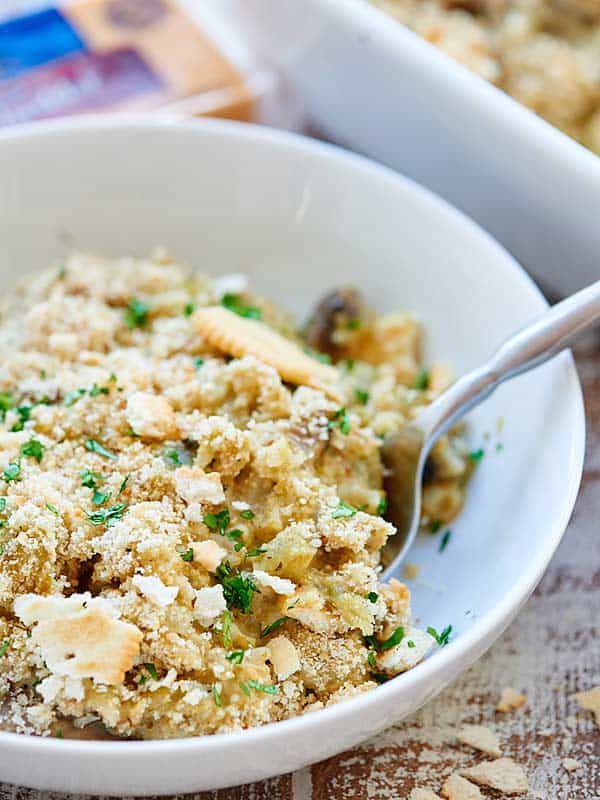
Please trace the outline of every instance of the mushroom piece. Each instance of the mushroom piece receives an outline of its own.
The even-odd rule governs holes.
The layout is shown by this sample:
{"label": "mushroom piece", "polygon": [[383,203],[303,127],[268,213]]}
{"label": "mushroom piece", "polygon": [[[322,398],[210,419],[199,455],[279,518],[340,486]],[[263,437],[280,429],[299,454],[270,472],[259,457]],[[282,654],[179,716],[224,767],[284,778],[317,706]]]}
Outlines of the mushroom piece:
{"label": "mushroom piece", "polygon": [[343,286],[332,290],[325,295],[318,304],[310,317],[305,329],[305,338],[308,345],[315,350],[330,355],[334,360],[341,355],[341,348],[335,340],[335,331],[351,324],[356,320],[366,321],[371,319],[372,314],[359,291],[354,286]]}

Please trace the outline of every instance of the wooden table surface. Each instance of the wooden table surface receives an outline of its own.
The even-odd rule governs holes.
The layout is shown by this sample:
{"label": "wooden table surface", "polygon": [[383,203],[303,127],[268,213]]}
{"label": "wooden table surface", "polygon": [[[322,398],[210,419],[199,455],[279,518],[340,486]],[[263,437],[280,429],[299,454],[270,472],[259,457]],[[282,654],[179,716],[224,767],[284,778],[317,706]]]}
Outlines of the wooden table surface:
{"label": "wooden table surface", "polygon": [[[414,785],[439,790],[446,775],[458,767],[474,764],[478,756],[452,744],[454,733],[463,721],[494,725],[499,734],[504,752],[525,766],[532,787],[527,800],[600,800],[600,733],[589,712],[580,712],[571,695],[600,683],[600,337],[592,335],[578,347],[576,355],[586,400],[588,443],[584,482],[571,524],[540,586],[519,617],[490,651],[455,684],[412,717],[360,747],[302,771],[248,786],[188,796],[197,800],[404,800]],[[493,710],[501,689],[509,685],[525,692],[529,701],[523,709],[504,715]],[[32,791],[16,787],[0,786],[0,800],[57,800],[59,795]],[[581,765],[575,772],[567,772],[562,762],[566,757],[576,759]]]}

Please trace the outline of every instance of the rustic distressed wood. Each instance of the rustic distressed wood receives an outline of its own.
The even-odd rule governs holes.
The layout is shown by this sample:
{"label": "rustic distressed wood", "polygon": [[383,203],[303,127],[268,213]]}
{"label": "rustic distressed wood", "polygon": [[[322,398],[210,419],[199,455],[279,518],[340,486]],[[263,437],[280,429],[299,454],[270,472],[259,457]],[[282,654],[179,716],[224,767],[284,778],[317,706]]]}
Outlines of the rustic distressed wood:
{"label": "rustic distressed wood", "polygon": [[[588,449],[583,486],[570,527],[538,590],[510,629],[473,668],[437,699],[409,719],[366,744],[304,771],[249,786],[194,795],[194,800],[403,800],[415,785],[439,790],[446,775],[453,769],[482,760],[473,753],[452,743],[453,732],[463,721],[495,725],[506,753],[527,767],[532,789],[527,800],[600,800],[600,733],[588,712],[579,712],[571,694],[600,684],[600,338],[592,335],[577,349],[577,360],[584,387],[588,426]],[[527,693],[528,706],[507,715],[493,711],[501,689],[508,684]],[[6,786],[0,788],[0,800],[58,800],[59,795]],[[581,761],[581,767],[569,774],[561,762],[568,757]]]}

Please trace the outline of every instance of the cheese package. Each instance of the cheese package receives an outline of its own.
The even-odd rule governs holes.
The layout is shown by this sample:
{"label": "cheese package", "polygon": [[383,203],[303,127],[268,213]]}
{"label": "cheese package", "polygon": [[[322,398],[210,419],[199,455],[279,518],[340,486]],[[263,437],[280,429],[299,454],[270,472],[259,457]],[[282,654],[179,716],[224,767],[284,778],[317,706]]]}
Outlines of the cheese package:
{"label": "cheese package", "polygon": [[260,91],[259,71],[252,70],[240,55],[239,42],[232,46],[226,30],[198,3],[183,4],[172,0],[73,0],[51,5],[32,3],[9,6],[14,15],[0,20],[0,126],[79,113],[103,111],[164,109],[194,114],[209,114],[247,120],[255,118]]}

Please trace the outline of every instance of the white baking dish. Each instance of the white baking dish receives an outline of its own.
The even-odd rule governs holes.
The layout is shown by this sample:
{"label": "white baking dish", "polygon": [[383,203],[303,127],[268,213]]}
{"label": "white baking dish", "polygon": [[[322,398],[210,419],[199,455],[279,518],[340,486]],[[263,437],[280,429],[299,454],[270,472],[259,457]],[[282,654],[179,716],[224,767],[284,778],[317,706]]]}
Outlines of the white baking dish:
{"label": "white baking dish", "polygon": [[496,236],[544,285],[557,292],[568,292],[600,276],[600,159],[488,84],[435,49],[389,17],[362,0],[212,0],[240,26],[261,55],[283,70],[293,88],[301,94],[313,123],[328,136],[385,163],[418,180],[460,207]]}

